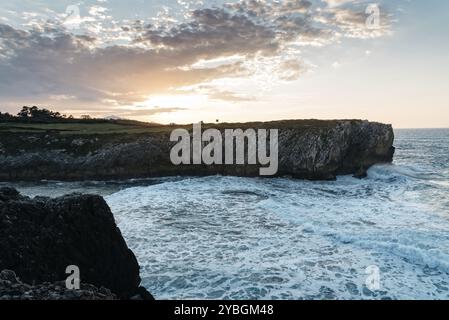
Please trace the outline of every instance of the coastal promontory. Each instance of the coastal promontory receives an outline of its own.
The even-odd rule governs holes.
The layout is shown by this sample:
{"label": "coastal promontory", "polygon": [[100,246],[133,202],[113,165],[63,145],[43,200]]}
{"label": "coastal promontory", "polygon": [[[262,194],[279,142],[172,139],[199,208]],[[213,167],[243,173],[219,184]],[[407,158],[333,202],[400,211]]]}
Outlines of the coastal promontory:
{"label": "coastal promontory", "polygon": [[[192,126],[157,125],[118,121],[106,121],[97,123],[70,122],[61,124],[21,123],[0,124],[0,181],[79,180],[107,180],[189,175],[194,176],[212,175],[259,176],[259,167],[250,164],[236,165],[174,165],[170,160],[170,151],[175,143],[170,140],[170,132],[181,127],[192,132]],[[221,131],[228,129],[278,129],[279,166],[276,176],[290,176],[296,178],[314,180],[326,180],[335,179],[337,175],[353,174],[358,177],[363,177],[371,166],[378,163],[388,163],[392,161],[394,152],[394,133],[391,125],[359,120],[290,120],[270,122],[203,124],[203,129],[214,128]]]}

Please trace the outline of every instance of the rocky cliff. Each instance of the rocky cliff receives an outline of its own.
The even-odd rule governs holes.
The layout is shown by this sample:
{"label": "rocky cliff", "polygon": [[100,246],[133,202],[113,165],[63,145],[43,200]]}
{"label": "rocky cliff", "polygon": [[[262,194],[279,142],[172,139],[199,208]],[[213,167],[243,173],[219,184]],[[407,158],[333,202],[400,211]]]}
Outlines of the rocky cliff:
{"label": "rocky cliff", "polygon": [[12,270],[4,270],[0,272],[0,300],[118,300],[117,296],[110,291],[110,290],[103,287],[99,289],[92,285],[82,283],[79,290],[70,290],[66,288],[65,282],[45,283],[34,285],[30,285],[22,282]]}
{"label": "rocky cliff", "polygon": [[[0,270],[12,270],[24,283],[38,285],[45,283],[55,283],[64,280],[70,275],[65,273],[68,266],[78,266],[80,273],[81,284],[107,288],[120,298],[127,299],[136,296],[151,298],[150,294],[140,287],[139,265],[133,253],[127,246],[114,220],[112,213],[102,197],[90,195],[70,195],[54,199],[37,197],[32,199],[20,195],[14,188],[0,188]],[[10,292],[13,288],[19,289],[24,287],[23,283],[17,281],[8,272],[0,284],[0,293]],[[44,293],[49,284],[38,287],[30,288],[31,291]],[[90,290],[93,297],[98,297],[101,292],[88,287],[83,287],[86,292]],[[102,294],[108,299],[113,296],[105,289]],[[62,286],[55,284],[53,288]]]}
{"label": "rocky cliff", "polygon": [[[173,165],[170,160],[170,150],[175,143],[170,142],[170,133],[175,127],[166,126],[147,133],[119,134],[73,134],[69,132],[22,133],[18,132],[0,133],[0,181],[29,180],[90,180],[121,179],[176,175],[207,175],[216,174],[246,176],[255,176],[259,174],[259,166],[249,165],[210,166],[200,165]],[[340,174],[353,174],[362,177],[373,164],[392,161],[394,150],[393,144],[394,134],[391,125],[357,120],[325,121],[307,120],[294,120],[260,123],[204,125],[204,129],[212,127],[220,130],[241,128],[268,129],[279,129],[279,168],[278,175],[286,175],[307,179],[333,179]]]}

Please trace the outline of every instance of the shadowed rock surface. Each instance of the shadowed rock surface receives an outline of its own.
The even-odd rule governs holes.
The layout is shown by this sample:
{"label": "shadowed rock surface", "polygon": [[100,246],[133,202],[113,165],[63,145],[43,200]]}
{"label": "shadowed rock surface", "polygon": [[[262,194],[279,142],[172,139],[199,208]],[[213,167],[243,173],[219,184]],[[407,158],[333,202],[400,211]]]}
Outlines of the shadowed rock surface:
{"label": "shadowed rock surface", "polygon": [[[23,133],[5,132],[0,135],[0,180],[6,181],[27,180],[96,180],[142,178],[161,176],[184,175],[212,175],[217,174],[243,176],[258,176],[260,165],[219,165],[215,166],[193,165],[174,166],[170,160],[170,151],[175,143],[170,141],[170,132],[179,126],[160,126],[147,133],[93,134],[73,134],[69,132]],[[335,120],[329,121],[307,120],[284,121],[257,123],[204,125],[203,129],[216,128],[222,131],[226,129],[279,129],[279,176],[286,175],[298,178],[314,180],[333,179],[340,174],[353,174],[359,177],[365,176],[368,168],[377,163],[391,162],[394,154],[394,134],[391,125],[358,120]],[[192,130],[192,126],[184,126],[180,128]]]}
{"label": "shadowed rock surface", "polygon": [[101,288],[96,288],[95,286],[87,284],[81,284],[80,290],[68,290],[65,285],[65,282],[47,283],[32,286],[24,283],[19,280],[14,272],[9,270],[0,271],[0,300],[117,300],[117,296],[113,294],[110,290],[103,287]]}
{"label": "shadowed rock surface", "polygon": [[139,288],[140,280],[138,263],[133,253],[127,246],[114,220],[113,215],[103,198],[99,196],[74,194],[54,199],[37,197],[32,199],[20,195],[14,188],[0,188],[0,270],[13,270],[23,282],[31,284],[53,283],[64,280],[69,276],[65,272],[68,265],[77,265],[80,270],[81,283],[91,284],[95,286],[108,288],[120,298],[128,299],[136,295],[150,297],[144,288]]}

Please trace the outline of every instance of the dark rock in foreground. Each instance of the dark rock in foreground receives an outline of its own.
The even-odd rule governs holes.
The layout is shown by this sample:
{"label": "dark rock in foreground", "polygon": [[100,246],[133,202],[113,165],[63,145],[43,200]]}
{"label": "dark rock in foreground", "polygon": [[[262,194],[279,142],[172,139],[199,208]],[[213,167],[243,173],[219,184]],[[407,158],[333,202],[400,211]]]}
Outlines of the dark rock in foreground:
{"label": "dark rock in foreground", "polygon": [[103,287],[99,289],[92,285],[86,284],[81,284],[80,290],[68,290],[65,285],[65,282],[47,283],[32,286],[24,283],[18,279],[13,271],[5,270],[0,273],[0,300],[117,300],[117,296],[113,294],[110,290]]}
{"label": "dark rock in foreground", "polygon": [[[259,165],[220,165],[216,166],[194,165],[174,166],[170,160],[170,150],[175,143],[170,142],[170,132],[180,127],[160,126],[139,134],[74,134],[66,132],[29,133],[1,133],[0,140],[3,150],[0,154],[0,181],[35,180],[97,180],[143,178],[161,176],[186,175],[214,175],[259,176]],[[306,120],[294,120],[258,123],[204,125],[202,129],[215,128],[220,130],[231,129],[279,129],[279,167],[278,176],[288,175],[293,177],[312,180],[333,179],[338,175],[353,174],[359,177],[365,176],[368,169],[374,164],[391,162],[394,154],[394,133],[391,125],[358,120],[336,120],[328,121]],[[192,126],[183,126],[184,129],[192,130]]]}
{"label": "dark rock in foreground", "polygon": [[68,265],[75,265],[79,267],[81,282],[99,287],[104,287],[109,289],[120,298],[127,299],[139,294],[146,292],[143,288],[139,288],[140,280],[138,263],[133,253],[127,246],[115,222],[113,215],[103,198],[99,196],[75,194],[54,199],[40,198],[31,199],[20,195],[14,188],[0,188],[0,271],[5,269],[14,271],[23,282],[31,284],[41,284],[45,282],[55,283],[66,279],[69,275],[65,273]]}

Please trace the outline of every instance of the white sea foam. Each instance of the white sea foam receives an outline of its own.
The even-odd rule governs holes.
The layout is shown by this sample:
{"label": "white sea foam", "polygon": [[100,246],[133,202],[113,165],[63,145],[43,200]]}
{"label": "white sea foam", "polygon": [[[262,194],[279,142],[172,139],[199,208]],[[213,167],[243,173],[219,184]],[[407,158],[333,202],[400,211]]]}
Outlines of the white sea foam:
{"label": "white sea foam", "polygon": [[[119,222],[119,226],[142,266],[143,284],[159,298],[210,298],[268,299],[331,298],[347,299],[356,298],[448,298],[449,253],[448,218],[417,198],[415,178],[405,175],[394,166],[379,166],[371,169],[368,179],[360,180],[347,176],[332,182],[310,182],[279,178],[275,179],[224,177],[219,176],[172,181],[157,185],[127,189],[106,197]],[[372,292],[365,287],[365,268],[375,264],[381,269],[381,290]]]}

